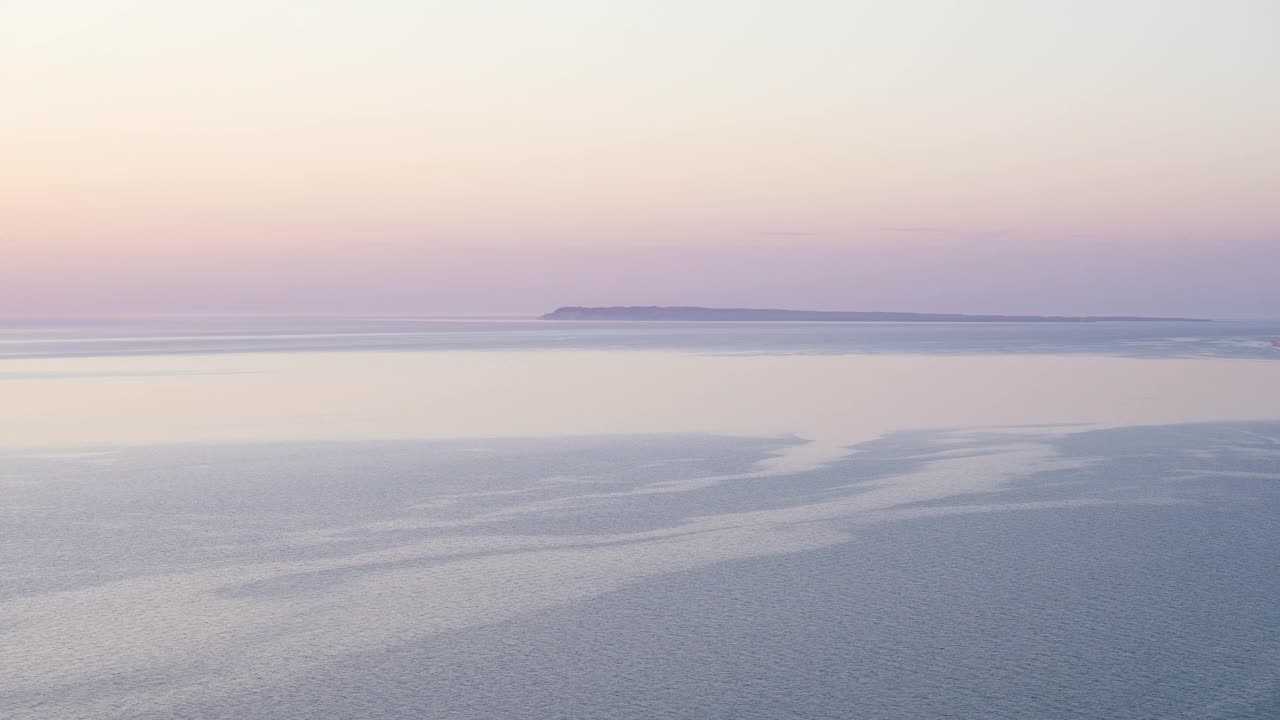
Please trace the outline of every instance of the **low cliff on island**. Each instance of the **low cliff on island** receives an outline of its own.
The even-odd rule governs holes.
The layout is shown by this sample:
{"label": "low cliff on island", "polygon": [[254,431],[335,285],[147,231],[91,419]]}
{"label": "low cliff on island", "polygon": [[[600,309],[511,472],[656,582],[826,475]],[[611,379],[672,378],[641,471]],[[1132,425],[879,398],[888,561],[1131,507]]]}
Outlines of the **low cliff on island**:
{"label": "low cliff on island", "polygon": [[539,317],[545,320],[632,321],[815,321],[840,322],[1129,322],[1152,321],[1185,321],[1208,322],[1202,319],[1128,316],[1051,316],[1029,315],[974,315],[947,313],[879,312],[812,311],[804,310],[642,306],[617,306],[613,307],[562,307]]}

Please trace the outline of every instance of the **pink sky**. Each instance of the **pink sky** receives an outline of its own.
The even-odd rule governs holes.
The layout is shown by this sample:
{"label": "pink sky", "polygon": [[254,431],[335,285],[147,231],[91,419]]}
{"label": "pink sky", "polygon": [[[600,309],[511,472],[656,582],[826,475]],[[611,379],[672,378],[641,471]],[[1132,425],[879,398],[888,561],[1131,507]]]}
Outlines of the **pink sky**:
{"label": "pink sky", "polygon": [[1005,237],[978,242],[918,241],[914,237],[894,245],[839,244],[806,237],[771,237],[740,244],[623,245],[391,246],[361,248],[337,243],[302,253],[288,250],[236,251],[216,254],[152,253],[140,257],[110,254],[31,256],[0,268],[0,305],[29,313],[166,312],[542,313],[560,305],[665,304],[990,313],[1143,314],[1273,319],[1280,316],[1279,243],[1264,242],[1148,244],[1092,241],[1039,244]]}
{"label": "pink sky", "polygon": [[1267,0],[883,1],[809,0],[792,3],[478,0],[474,3],[342,3],[49,0],[0,6],[0,314],[100,312],[538,312],[560,304],[683,304],[1020,313],[1154,313],[1244,317],[1280,317],[1280,201],[1280,4]]}

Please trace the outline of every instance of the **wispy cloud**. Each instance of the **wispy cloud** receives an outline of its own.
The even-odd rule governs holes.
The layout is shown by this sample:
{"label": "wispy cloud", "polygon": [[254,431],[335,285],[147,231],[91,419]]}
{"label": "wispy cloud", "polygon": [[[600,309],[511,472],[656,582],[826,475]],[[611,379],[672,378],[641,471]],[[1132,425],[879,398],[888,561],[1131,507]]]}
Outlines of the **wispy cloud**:
{"label": "wispy cloud", "polygon": [[769,230],[767,231],[760,231],[753,234],[762,237],[818,237],[825,234],[817,231],[795,230]]}

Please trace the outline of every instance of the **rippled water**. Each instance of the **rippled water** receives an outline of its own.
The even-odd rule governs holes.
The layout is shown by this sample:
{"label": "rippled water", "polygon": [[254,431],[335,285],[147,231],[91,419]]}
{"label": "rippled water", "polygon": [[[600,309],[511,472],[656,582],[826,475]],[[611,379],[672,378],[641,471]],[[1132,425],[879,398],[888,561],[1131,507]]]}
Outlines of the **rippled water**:
{"label": "rippled water", "polygon": [[1280,716],[1280,415],[1280,355],[1259,344],[1274,327],[1156,326],[957,327],[664,325],[620,326],[436,322],[389,354],[385,326],[329,320],[282,330],[224,320],[212,339],[207,325],[8,328],[0,382],[0,716],[18,718],[1106,718],[1270,718]]}
{"label": "rippled water", "polygon": [[1100,354],[1137,357],[1208,357],[1271,358],[1271,340],[1280,337],[1280,321],[1042,323],[836,323],[784,322],[557,322],[530,320],[451,320],[403,318],[334,318],[330,317],[238,318],[204,318],[92,319],[44,321],[0,321],[0,357],[49,357],[202,353],[332,351],[547,350],[657,350],[711,353],[808,354],[990,354]]}

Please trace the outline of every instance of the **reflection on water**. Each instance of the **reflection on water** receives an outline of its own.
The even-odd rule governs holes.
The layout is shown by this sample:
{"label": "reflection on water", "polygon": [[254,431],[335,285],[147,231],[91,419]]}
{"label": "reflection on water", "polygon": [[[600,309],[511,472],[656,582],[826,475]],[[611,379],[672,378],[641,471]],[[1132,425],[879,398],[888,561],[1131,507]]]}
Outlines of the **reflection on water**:
{"label": "reflection on water", "polygon": [[[1273,418],[1280,414],[1280,361],[1034,356],[823,355],[725,356],[616,351],[507,352],[326,353],[80,358],[6,361],[0,434],[8,445],[376,439],[380,438],[537,436],[675,432],[802,437],[815,443],[787,454],[802,467],[841,455],[840,448],[892,431],[917,428],[1071,424],[1107,426]],[[769,465],[784,471],[786,461],[772,460]]]}

